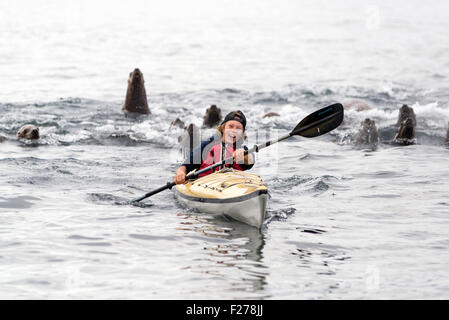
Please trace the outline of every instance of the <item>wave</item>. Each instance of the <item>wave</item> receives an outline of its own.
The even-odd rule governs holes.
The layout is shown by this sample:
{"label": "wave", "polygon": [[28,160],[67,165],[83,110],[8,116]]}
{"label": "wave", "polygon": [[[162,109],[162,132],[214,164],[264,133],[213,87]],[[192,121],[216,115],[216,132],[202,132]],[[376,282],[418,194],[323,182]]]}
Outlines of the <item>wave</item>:
{"label": "wave", "polygon": [[292,215],[296,212],[296,208],[292,207],[286,207],[288,208],[283,208],[275,210],[272,210],[268,209],[267,212],[267,223],[271,222],[272,221],[284,221],[286,220]]}
{"label": "wave", "polygon": [[[152,114],[133,117],[127,116],[121,111],[122,101],[102,101],[77,97],[70,97],[48,102],[39,101],[28,103],[0,103],[0,134],[14,140],[16,132],[23,124],[32,124],[40,128],[42,139],[34,143],[24,142],[24,145],[67,145],[78,144],[121,145],[126,146],[142,144],[152,144],[162,147],[175,148],[178,144],[178,138],[185,132],[181,129],[170,127],[171,122],[177,118],[181,119],[187,124],[192,123],[202,129],[204,136],[214,131],[201,128],[205,110],[212,104],[216,104],[221,109],[223,116],[230,111],[239,108],[246,114],[248,121],[248,133],[255,135],[258,131],[276,130],[288,132],[302,119],[311,112],[328,104],[349,99],[358,99],[366,102],[370,109],[361,111],[345,110],[345,122],[329,135],[339,143],[343,143],[356,134],[362,121],[366,118],[375,120],[382,139],[389,140],[394,133],[399,108],[404,102],[414,108],[417,118],[417,134],[423,137],[422,143],[433,143],[432,137],[437,137],[440,141],[445,136],[449,119],[449,95],[440,91],[423,91],[410,89],[405,86],[386,85],[378,88],[323,86],[306,87],[290,85],[276,91],[257,91],[253,92],[232,88],[217,89],[149,95],[150,107]],[[276,112],[280,116],[262,118],[268,112]]]}
{"label": "wave", "polygon": [[341,179],[331,176],[327,175],[318,177],[313,177],[309,175],[295,175],[284,178],[275,177],[270,180],[267,180],[267,183],[272,191],[273,192],[290,192],[291,189],[296,189],[298,193],[305,194],[310,194],[315,197],[325,192],[330,189],[332,184]]}

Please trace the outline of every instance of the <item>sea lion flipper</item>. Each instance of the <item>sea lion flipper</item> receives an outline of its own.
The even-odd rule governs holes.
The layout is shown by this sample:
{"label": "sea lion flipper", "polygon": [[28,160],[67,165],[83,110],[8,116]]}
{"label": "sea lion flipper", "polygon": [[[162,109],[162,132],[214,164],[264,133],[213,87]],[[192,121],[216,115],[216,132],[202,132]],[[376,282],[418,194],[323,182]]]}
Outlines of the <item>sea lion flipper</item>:
{"label": "sea lion flipper", "polygon": [[412,118],[407,118],[402,122],[394,141],[395,142],[399,144],[407,145],[416,144],[415,129],[414,123],[417,121]]}

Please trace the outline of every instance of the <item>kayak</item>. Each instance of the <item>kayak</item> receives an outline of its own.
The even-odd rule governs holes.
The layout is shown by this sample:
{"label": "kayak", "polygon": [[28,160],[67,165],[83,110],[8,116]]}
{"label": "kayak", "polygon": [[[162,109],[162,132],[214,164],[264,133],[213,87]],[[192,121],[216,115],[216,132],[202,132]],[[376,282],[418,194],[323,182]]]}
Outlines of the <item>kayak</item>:
{"label": "kayak", "polygon": [[190,180],[183,184],[178,184],[174,190],[176,199],[185,207],[192,208],[204,213],[223,214],[239,221],[260,229],[262,226],[265,218],[268,196],[268,190],[267,186],[258,175],[228,168],[226,168],[195,180]]}

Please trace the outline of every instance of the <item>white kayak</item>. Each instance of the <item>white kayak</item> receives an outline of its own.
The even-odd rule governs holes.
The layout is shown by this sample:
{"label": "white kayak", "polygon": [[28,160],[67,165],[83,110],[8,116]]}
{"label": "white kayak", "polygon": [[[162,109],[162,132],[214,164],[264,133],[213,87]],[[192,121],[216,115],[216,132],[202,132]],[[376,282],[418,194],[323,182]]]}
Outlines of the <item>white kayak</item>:
{"label": "white kayak", "polygon": [[260,229],[262,226],[265,218],[268,196],[268,189],[266,185],[258,175],[242,171],[227,168],[186,183],[176,185],[175,191],[175,195],[177,199],[183,206],[195,209],[201,212],[217,214],[224,214],[234,219]]}

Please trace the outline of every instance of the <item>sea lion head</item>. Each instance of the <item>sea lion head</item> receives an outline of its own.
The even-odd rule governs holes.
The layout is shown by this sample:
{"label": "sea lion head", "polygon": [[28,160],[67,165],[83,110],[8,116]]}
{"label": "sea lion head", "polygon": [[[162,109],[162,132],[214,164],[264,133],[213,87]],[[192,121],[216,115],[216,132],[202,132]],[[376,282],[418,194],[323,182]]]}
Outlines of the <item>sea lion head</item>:
{"label": "sea lion head", "polygon": [[18,130],[17,135],[18,138],[33,140],[39,139],[40,138],[39,129],[33,125],[24,125]]}
{"label": "sea lion head", "polygon": [[174,127],[178,127],[182,129],[186,128],[185,127],[185,124],[181,119],[177,118],[175,120],[171,122],[170,127],[170,128]]}
{"label": "sea lion head", "polygon": [[397,125],[402,125],[407,119],[411,119],[413,127],[414,126],[416,126],[416,116],[413,109],[406,104],[404,104],[399,110]]}
{"label": "sea lion head", "polygon": [[144,78],[142,72],[136,67],[129,75],[127,92],[126,96],[125,103],[122,109],[130,112],[145,114],[149,114],[151,113],[148,107],[146,92],[144,84]]}
{"label": "sea lion head", "polygon": [[213,127],[219,124],[222,120],[221,109],[219,108],[215,105],[211,105],[206,111],[204,118],[203,125],[209,127]]}
{"label": "sea lion head", "polygon": [[366,118],[361,124],[355,143],[357,145],[369,145],[374,146],[378,144],[379,140],[378,131],[376,126],[375,121],[368,118]]}

